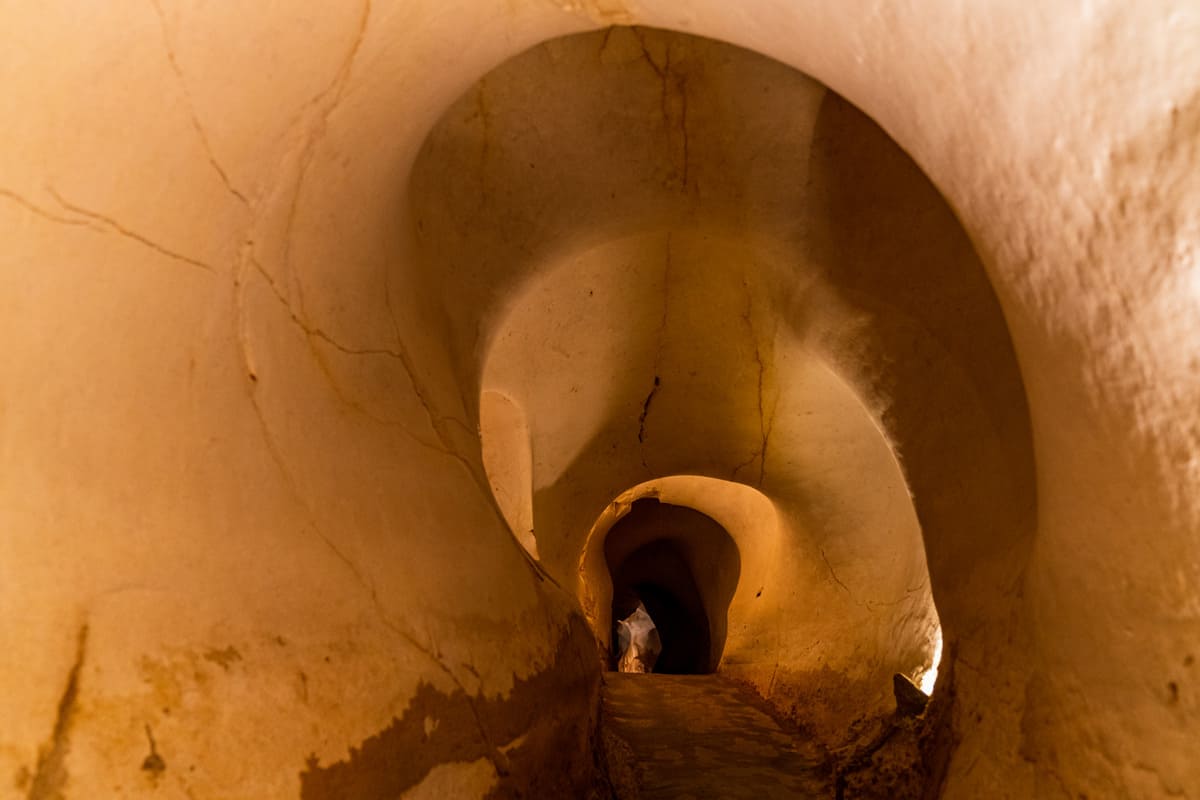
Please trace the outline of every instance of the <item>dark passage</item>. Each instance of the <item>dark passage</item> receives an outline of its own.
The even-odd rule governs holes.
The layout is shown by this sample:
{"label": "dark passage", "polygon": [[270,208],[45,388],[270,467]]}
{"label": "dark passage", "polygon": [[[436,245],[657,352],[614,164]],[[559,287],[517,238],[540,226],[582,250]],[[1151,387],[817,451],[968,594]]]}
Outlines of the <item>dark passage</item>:
{"label": "dark passage", "polygon": [[661,539],[643,546],[627,557],[613,575],[614,589],[614,619],[622,619],[631,614],[640,600],[657,626],[663,647],[654,668],[655,672],[674,674],[692,674],[710,672],[711,641],[709,620],[698,588],[678,544],[672,540]]}
{"label": "dark passage", "polygon": [[605,553],[613,584],[613,624],[632,613],[640,600],[657,626],[663,647],[653,672],[675,674],[698,674],[716,671],[723,649],[727,623],[727,610],[737,584],[741,561],[735,543],[722,526],[706,515],[686,507],[663,504],[652,498],[635,501],[633,509],[612,528],[605,542]]}

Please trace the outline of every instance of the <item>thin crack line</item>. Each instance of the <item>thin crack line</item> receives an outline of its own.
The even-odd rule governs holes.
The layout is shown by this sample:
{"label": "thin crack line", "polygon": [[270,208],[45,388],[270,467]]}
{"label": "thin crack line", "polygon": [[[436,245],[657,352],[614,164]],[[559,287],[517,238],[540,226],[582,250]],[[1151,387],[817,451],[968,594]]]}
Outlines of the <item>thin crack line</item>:
{"label": "thin crack line", "polygon": [[462,686],[452,672],[428,646],[423,644],[410,632],[399,626],[386,612],[379,598],[377,589],[356,564],[342,549],[338,547],[317,522],[315,514],[297,485],[296,480],[276,444],[257,399],[256,393],[252,393],[250,398],[268,454],[276,466],[289,492],[297,501],[309,519],[306,526],[343,565],[354,578],[357,584],[366,592],[382,623],[430,658],[441,670],[454,679],[457,685]]}
{"label": "thin crack line", "polygon": [[[389,273],[385,272],[384,283],[385,305],[395,338],[396,350],[389,351],[400,361],[404,368],[414,393],[421,404],[431,428],[439,440],[462,464],[483,496],[486,504],[494,506],[494,497],[485,475],[476,469],[475,465],[455,450],[452,438],[444,423],[448,420],[452,420],[471,436],[478,436],[478,431],[471,430],[470,426],[454,417],[437,413],[434,409],[426,389],[417,377],[416,366],[403,340],[400,327],[391,300]],[[498,509],[494,509],[498,515]]]}
{"label": "thin crack line", "polygon": [[645,60],[650,67],[660,79],[665,79],[665,74],[663,69],[654,59],[648,48],[643,31],[638,26],[634,26],[629,29],[637,40]]}
{"label": "thin crack line", "polygon": [[760,489],[765,481],[765,467],[768,450],[770,434],[773,426],[774,416],[772,412],[771,422],[767,422],[764,403],[764,398],[766,371],[766,365],[762,357],[761,348],[753,322],[753,307],[751,291],[748,283],[744,283],[747,297],[747,311],[745,317],[754,349],[754,355],[758,368],[757,400],[760,429],[759,476],[758,483]]}
{"label": "thin crack line", "polygon": [[644,400],[641,413],[639,419],[639,426],[638,439],[639,443],[644,443],[645,437],[645,424],[647,416],[650,410],[653,399],[659,390],[661,385],[661,381],[659,376],[655,374],[652,388]]}
{"label": "thin crack line", "polygon": [[386,610],[379,597],[377,588],[353,561],[334,543],[317,522],[315,513],[306,501],[271,435],[256,394],[251,392],[251,400],[264,442],[270,456],[275,463],[290,492],[296,499],[308,518],[307,526],[335,557],[342,563],[369,598],[378,618],[382,624],[428,658],[431,664],[450,679],[462,692],[465,700],[471,709],[482,739],[493,751],[491,759],[499,772],[506,774],[509,767],[508,759],[495,745],[486,731],[474,700],[464,685],[433,645],[422,644],[415,635],[396,622]]}
{"label": "thin crack line", "polygon": [[[372,10],[372,0],[364,0],[355,38],[329,85],[306,104],[304,110],[320,106],[327,98],[332,97],[324,109],[318,111],[318,117],[309,128],[299,155],[299,165],[296,176],[296,185],[290,203],[283,234],[283,262],[285,270],[295,286],[300,309],[305,310],[303,288],[299,281],[293,278],[291,266],[291,252],[294,224],[309,169],[312,165],[317,147],[324,138],[329,120],[342,99],[356,60],[364,40]],[[302,110],[300,118],[305,116]]]}
{"label": "thin crack line", "polygon": [[[686,76],[671,70],[672,54],[670,42],[666,46],[664,52],[664,61],[661,65],[656,61],[651,53],[644,34],[639,28],[635,27],[630,29],[638,41],[644,60],[660,81],[660,108],[669,149],[673,149],[672,129],[678,124],[681,164],[679,170],[681,187],[687,187],[689,182],[690,160],[690,143],[688,129],[688,97]],[[673,88],[678,97],[679,111],[677,115],[672,113],[669,99]]]}
{"label": "thin crack line", "polygon": [[[267,284],[272,294],[285,310],[291,322],[299,328],[311,345],[314,339],[328,344],[344,354],[355,356],[383,356],[404,362],[402,354],[386,348],[353,348],[342,345],[321,329],[309,324],[299,316],[263,267],[253,256],[249,256],[248,261]],[[421,446],[461,462],[464,458],[439,438],[441,446],[425,440],[411,430],[401,421],[380,417],[345,395],[320,354],[313,349],[312,353],[335,395],[348,407],[381,425],[397,429]],[[469,426],[452,417],[443,417],[457,422],[467,431]]]}
{"label": "thin crack line", "polygon": [[663,276],[663,296],[662,315],[660,320],[653,365],[654,375],[653,387],[644,401],[639,421],[638,441],[643,468],[649,471],[644,444],[645,440],[645,426],[652,402],[661,385],[660,371],[667,326],[669,319],[669,308],[672,261],[672,236],[669,232],[666,237],[666,246]]}
{"label": "thin crack line", "polygon": [[747,281],[743,279],[747,306],[741,316],[746,324],[754,352],[754,357],[757,367],[757,400],[760,440],[759,449],[751,454],[749,458],[735,466],[731,476],[736,477],[741,470],[751,465],[757,460],[759,465],[758,485],[760,489],[765,481],[765,466],[769,443],[769,439],[774,420],[774,412],[772,412],[771,421],[767,421],[764,402],[766,365],[762,357],[760,345],[753,322],[753,305],[750,287]]}
{"label": "thin crack line", "polygon": [[820,554],[834,581],[844,590],[849,594],[852,594],[846,584],[839,578],[827,557],[823,548],[818,548]]}
{"label": "thin crack line", "polygon": [[[391,271],[385,269],[383,276],[384,303],[396,342],[396,354],[404,368],[414,393],[420,401],[435,435],[448,448],[452,446],[442,423],[448,420],[460,426],[468,435],[478,437],[481,433],[456,417],[436,414],[432,408],[423,386],[417,378],[414,364],[403,341],[400,327],[391,298]],[[486,475],[477,475],[475,468],[463,459],[464,463],[484,501],[485,506],[490,507],[496,520],[507,530],[508,524],[497,504]],[[514,537],[510,537],[517,546],[518,551],[538,581],[548,581],[561,590],[561,585]]]}
{"label": "thin crack line", "polygon": [[[838,576],[827,557],[823,548],[818,548],[822,559],[827,567],[832,578],[849,596],[849,599],[855,604],[872,614],[876,613],[872,605],[872,601],[862,601],[855,597],[853,592],[849,588]],[[890,604],[880,603],[879,605],[894,605]]]}
{"label": "thin crack line", "polygon": [[753,452],[748,459],[735,465],[731,473],[731,479],[736,480],[739,472],[743,469],[747,468],[759,459],[759,452]]}
{"label": "thin crack line", "polygon": [[167,21],[159,0],[149,0],[157,15],[167,59],[178,80],[191,122],[205,152],[209,163],[217,173],[228,191],[244,205],[249,206],[249,202],[245,195],[234,187],[227,173],[217,160],[205,128],[201,125],[191,93],[181,67],[177,60],[168,27]]}
{"label": "thin crack line", "polygon": [[608,46],[611,35],[616,28],[616,26],[611,26],[606,29],[600,46],[597,53],[597,58],[601,59]]}
{"label": "thin crack line", "polygon": [[47,190],[64,209],[80,215],[92,221],[103,230],[134,240],[166,257],[213,273],[217,271],[213,266],[199,260],[172,250],[124,226],[112,218],[76,205],[64,199],[53,186],[46,186]]}
{"label": "thin crack line", "polygon": [[[308,323],[299,315],[263,266],[251,253],[252,242],[246,242],[239,270],[243,273],[247,265],[253,267],[266,283],[271,293],[285,310],[290,321],[302,331],[309,342],[318,339],[349,355],[370,355],[390,357],[400,362],[409,378],[415,394],[426,413],[430,426],[442,446],[426,441],[401,422],[380,418],[343,394],[319,353],[313,350],[312,354],[334,393],[342,403],[379,424],[397,429],[419,445],[456,461],[465,469],[483,498],[485,505],[491,507],[497,519],[503,521],[485,477],[479,474],[471,462],[456,450],[442,423],[448,419],[475,435],[469,426],[453,417],[442,415],[434,415],[421,388],[414,379],[412,367],[405,349],[395,350],[384,348],[349,348],[334,340],[328,333]],[[238,310],[238,338],[242,348],[244,362],[252,384],[257,383],[257,376],[249,359],[248,344],[242,331],[244,278],[235,281]],[[539,565],[531,561],[535,573],[541,578],[549,577]],[[265,427],[252,385],[251,398],[260,417],[260,421]],[[387,307],[394,327],[396,323],[388,298]],[[397,343],[403,345],[396,327]],[[528,561],[529,556],[520,548]]]}
{"label": "thin crack line", "polygon": [[106,232],[106,229],[87,219],[77,219],[56,214],[35,204],[17,193],[7,189],[0,188],[0,197],[4,197],[37,216],[58,224],[86,227],[99,232]]}

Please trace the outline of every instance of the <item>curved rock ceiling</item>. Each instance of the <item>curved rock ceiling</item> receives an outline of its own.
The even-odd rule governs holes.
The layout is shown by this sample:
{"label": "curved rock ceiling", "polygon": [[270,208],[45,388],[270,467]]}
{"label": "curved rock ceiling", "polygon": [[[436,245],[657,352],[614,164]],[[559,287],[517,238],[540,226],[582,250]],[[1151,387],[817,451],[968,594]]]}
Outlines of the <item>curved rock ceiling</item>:
{"label": "curved rock ceiling", "polygon": [[716,42],[645,29],[614,29],[547,42],[492,71],[464,94],[432,131],[414,167],[412,209],[427,269],[457,298],[476,297],[486,308],[466,332],[485,355],[481,387],[511,399],[529,425],[531,521],[542,565],[568,586],[591,523],[610,501],[634,484],[671,475],[701,475],[746,483],[764,492],[781,512],[788,531],[779,567],[759,589],[771,612],[755,611],[740,630],[748,641],[772,640],[772,646],[724,665],[837,742],[857,715],[889,704],[887,676],[928,663],[934,617],[915,507],[935,558],[934,590],[950,602],[951,635],[989,613],[990,596],[1009,594],[1034,522],[1033,471],[1023,389],[1003,318],[978,259],[952,213],[913,163],[867,118],[814,81],[763,57]]}
{"label": "curved rock ceiling", "polygon": [[[1195,661],[1200,649],[1200,396],[1197,255],[1200,238],[1200,15],[1192,2],[780,2],[491,2],[230,5],[168,1],[139,4],[48,3],[0,8],[0,78],[11,113],[0,133],[0,343],[0,786],[16,797],[583,797],[592,783],[606,573],[595,559],[611,526],[643,494],[706,513],[735,539],[741,560],[721,670],[748,681],[828,743],[888,705],[887,671],[910,671],[928,658],[935,610],[946,635],[946,661],[935,693],[936,787],[943,797],[1159,797],[1197,792]],[[504,396],[507,412],[481,414],[481,398]]]}

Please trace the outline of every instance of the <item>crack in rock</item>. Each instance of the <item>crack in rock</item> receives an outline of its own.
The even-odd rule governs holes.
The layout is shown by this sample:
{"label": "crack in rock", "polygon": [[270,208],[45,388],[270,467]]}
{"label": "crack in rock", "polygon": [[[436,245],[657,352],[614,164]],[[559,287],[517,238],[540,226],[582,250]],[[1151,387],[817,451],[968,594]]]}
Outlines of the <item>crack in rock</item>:
{"label": "crack in rock", "polygon": [[200,122],[195,103],[176,55],[165,14],[162,8],[160,0],[149,0],[157,15],[167,59],[177,78],[192,125],[210,164],[217,174],[228,191],[245,206],[249,206],[249,201],[244,194],[234,187],[227,173],[216,158],[205,128]]}
{"label": "crack in rock", "polygon": [[659,376],[655,375],[653,381],[653,386],[643,402],[642,409],[639,419],[639,426],[638,439],[639,443],[644,443],[645,439],[645,423],[653,400],[661,385],[661,381]]}
{"label": "crack in rock", "polygon": [[7,189],[0,188],[0,196],[5,198],[22,207],[29,212],[56,224],[60,224],[85,227],[100,232],[108,232],[104,229],[91,220],[68,217],[59,215],[36,204],[19,194]]}
{"label": "crack in rock", "polygon": [[662,312],[656,339],[656,348],[653,365],[654,373],[653,386],[644,400],[639,418],[638,440],[641,452],[642,466],[649,471],[644,445],[646,436],[646,422],[653,400],[661,386],[661,371],[664,345],[669,317],[672,262],[672,236],[668,234],[666,240],[666,246],[662,285],[663,299]]}
{"label": "crack in rock", "polygon": [[[505,774],[509,768],[507,756],[494,746],[484,727],[473,700],[460,679],[433,646],[421,643],[414,634],[405,629],[390,616],[379,597],[377,589],[355,562],[340,549],[318,523],[315,512],[308,504],[272,435],[256,392],[252,386],[249,396],[265,447],[290,493],[308,518],[308,528],[347,570],[368,597],[380,623],[429,659],[430,663],[464,693],[475,717],[481,736],[495,754],[492,759],[498,773]],[[235,323],[244,361],[253,384],[256,380],[244,330],[245,316],[243,295],[245,286],[244,271],[252,266],[267,282],[273,294],[286,308],[292,321],[308,334],[308,326],[294,311],[262,267],[253,257],[248,244],[244,249],[234,284],[237,311]],[[400,358],[400,354],[385,350],[376,352]],[[343,348],[346,353],[361,354],[351,349]],[[460,455],[448,453],[464,461]]]}
{"label": "crack in rock", "polygon": [[86,228],[99,233],[117,235],[131,240],[173,260],[179,261],[212,273],[217,272],[216,268],[209,264],[166,247],[132,230],[110,217],[69,202],[53,186],[45,186],[46,190],[54,199],[62,209],[77,216],[67,216],[57,213],[37,204],[20,194],[8,189],[0,188],[0,196],[20,206],[29,212],[52,223]]}
{"label": "crack in rock", "polygon": [[301,110],[293,127],[306,119],[306,113],[311,109],[317,109],[314,120],[310,124],[301,144],[295,178],[295,188],[292,194],[283,234],[283,250],[282,259],[285,272],[293,278],[301,310],[305,310],[302,286],[292,277],[291,260],[291,250],[295,220],[308,173],[315,159],[316,150],[325,136],[329,121],[343,98],[354,66],[366,36],[368,24],[372,11],[372,0],[364,0],[355,37],[329,84],[310,100]]}
{"label": "crack in rock", "polygon": [[[819,552],[824,563],[828,569],[833,581],[847,593],[851,602],[870,613],[875,614],[876,610],[873,605],[872,601],[863,601],[857,598],[845,583],[838,576],[827,556],[823,548],[818,548]],[[879,602],[874,605],[883,606],[895,605],[906,598],[902,597],[900,599],[892,602]]]}
{"label": "crack in rock", "polygon": [[[689,183],[690,157],[689,150],[687,79],[685,75],[672,71],[671,58],[671,48],[669,42],[664,49],[664,61],[660,64],[651,53],[644,34],[638,27],[629,29],[637,39],[644,60],[661,82],[660,104],[668,146],[671,150],[676,138],[672,136],[672,130],[678,128],[679,155],[681,163],[678,167],[680,186],[687,187]],[[676,104],[671,103],[672,94],[676,97]]]}
{"label": "crack in rock", "polygon": [[[432,647],[421,643],[416,636],[401,626],[389,615],[379,597],[377,589],[353,560],[348,557],[323,530],[317,522],[314,512],[305,501],[282,455],[275,444],[256,398],[252,395],[251,399],[269,455],[275,462],[289,490],[309,517],[309,529],[344,566],[367,595],[380,623],[428,658],[435,667],[463,691],[476,716],[482,737],[491,745],[474,705],[462,682],[438,652]],[[498,754],[495,761],[498,772],[507,765],[507,758],[496,749]]]}
{"label": "crack in rock", "polygon": [[773,406],[769,418],[766,412],[764,398],[767,367],[762,355],[758,337],[753,324],[753,308],[751,291],[748,282],[742,280],[746,295],[746,307],[741,317],[746,324],[753,350],[754,359],[757,366],[757,403],[759,423],[759,447],[749,458],[734,467],[732,475],[735,479],[740,471],[758,461],[759,471],[757,484],[761,489],[765,480],[765,467],[770,438],[775,418],[775,406]]}
{"label": "crack in rock", "polygon": [[46,186],[47,190],[59,205],[63,208],[94,223],[93,228],[127,238],[143,245],[166,257],[213,273],[217,271],[212,265],[170,249],[126,227],[113,218],[71,203],[61,196],[53,186]]}
{"label": "crack in rock", "polygon": [[[378,424],[400,430],[417,444],[454,459],[463,464],[476,480],[474,467],[454,447],[447,433],[439,428],[439,423],[452,420],[465,430],[471,430],[466,424],[452,417],[440,415],[435,419],[420,389],[413,383],[414,392],[422,405],[440,445],[427,441],[409,429],[403,422],[380,417],[346,395],[333,377],[320,354],[314,348],[313,356],[335,395],[348,407],[362,414]],[[401,363],[412,384],[412,371],[406,351],[380,347],[370,348],[350,347],[339,342],[324,330],[307,322],[296,310],[262,265],[251,255],[246,255],[247,261],[264,280],[272,294],[285,310],[289,318],[305,335],[311,347],[313,339],[323,342],[341,353],[352,356],[376,356],[394,359]],[[257,383],[257,372],[250,366],[247,355],[247,369],[253,383]]]}
{"label": "crack in rock", "polygon": [[818,548],[821,556],[833,579],[837,584],[839,586],[849,594],[852,594],[848,587],[838,576],[831,564],[823,548]]}

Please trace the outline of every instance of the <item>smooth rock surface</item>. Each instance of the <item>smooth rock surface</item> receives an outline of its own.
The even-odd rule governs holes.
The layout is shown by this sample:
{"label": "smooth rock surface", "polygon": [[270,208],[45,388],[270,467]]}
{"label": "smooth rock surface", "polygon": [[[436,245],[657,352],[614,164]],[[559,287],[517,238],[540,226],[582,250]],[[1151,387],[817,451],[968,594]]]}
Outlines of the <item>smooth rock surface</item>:
{"label": "smooth rock surface", "polygon": [[[426,0],[241,4],[180,0],[0,3],[0,227],[0,798],[262,800],[385,797],[581,796],[591,783],[598,686],[608,628],[603,539],[632,502],[651,493],[709,515],[730,533],[742,556],[720,665],[832,740],[891,705],[890,675],[925,667],[939,623],[956,667],[941,796],[951,798],[1200,797],[1200,49],[1200,5],[1194,0]],[[512,407],[480,408],[493,391]]]}

